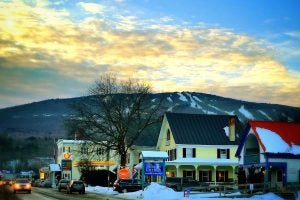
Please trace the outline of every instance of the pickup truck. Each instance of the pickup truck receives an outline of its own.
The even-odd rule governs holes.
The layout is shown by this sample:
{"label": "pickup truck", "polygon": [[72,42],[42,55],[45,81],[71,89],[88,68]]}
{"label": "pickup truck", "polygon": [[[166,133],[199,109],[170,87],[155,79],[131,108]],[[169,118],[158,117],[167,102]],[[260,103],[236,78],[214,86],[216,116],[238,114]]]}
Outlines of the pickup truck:
{"label": "pickup truck", "polygon": [[141,179],[118,179],[114,182],[113,186],[113,190],[116,191],[118,191],[120,193],[124,192],[122,193],[137,191],[142,189]]}
{"label": "pickup truck", "polygon": [[167,176],[165,185],[170,188],[171,188],[176,191],[183,191],[188,188],[191,190],[189,191],[207,191],[209,187],[209,184],[207,183],[203,183],[196,180],[190,178],[174,177],[168,177]]}

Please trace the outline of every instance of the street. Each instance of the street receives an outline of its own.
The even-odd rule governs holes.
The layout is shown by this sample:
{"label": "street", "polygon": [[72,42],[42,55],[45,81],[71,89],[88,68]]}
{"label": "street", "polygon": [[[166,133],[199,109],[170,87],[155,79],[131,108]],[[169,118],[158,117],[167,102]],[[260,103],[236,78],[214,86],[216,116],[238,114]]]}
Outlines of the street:
{"label": "street", "polygon": [[14,194],[10,186],[0,186],[0,199],[9,200],[42,200],[40,199],[47,200],[55,200],[60,199],[58,200],[83,199],[87,199],[108,200],[113,200],[118,199],[118,200],[122,199],[122,198],[114,196],[102,194],[92,193],[87,192],[84,194],[80,194],[76,193],[68,194],[64,191],[60,192],[59,193],[57,189],[51,188],[43,188],[33,187],[32,190],[31,195],[26,192],[19,192],[16,194]]}

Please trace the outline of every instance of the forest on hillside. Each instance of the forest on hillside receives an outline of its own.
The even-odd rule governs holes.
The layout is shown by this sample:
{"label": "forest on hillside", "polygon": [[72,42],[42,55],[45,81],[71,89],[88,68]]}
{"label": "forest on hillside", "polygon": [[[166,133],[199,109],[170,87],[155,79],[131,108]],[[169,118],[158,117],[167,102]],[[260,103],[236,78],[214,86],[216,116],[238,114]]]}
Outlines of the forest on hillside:
{"label": "forest on hillside", "polygon": [[[25,138],[14,138],[7,134],[0,134],[0,153],[1,151],[0,158],[0,169],[4,169],[8,170],[19,171],[19,169],[26,170],[31,170],[36,167],[33,165],[41,165],[44,164],[39,162],[37,163],[29,161],[33,159],[39,157],[54,157],[54,142],[53,138],[47,137],[36,137],[32,136]],[[40,166],[35,166],[38,167]]]}

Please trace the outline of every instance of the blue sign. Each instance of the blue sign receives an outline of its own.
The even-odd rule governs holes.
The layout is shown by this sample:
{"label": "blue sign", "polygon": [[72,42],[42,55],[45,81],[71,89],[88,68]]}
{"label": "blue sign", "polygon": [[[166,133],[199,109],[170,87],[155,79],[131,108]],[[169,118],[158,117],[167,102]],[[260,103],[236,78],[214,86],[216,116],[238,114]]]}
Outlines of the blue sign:
{"label": "blue sign", "polygon": [[162,176],[163,174],[163,163],[159,162],[145,162],[144,165],[144,173],[145,175],[156,176]]}

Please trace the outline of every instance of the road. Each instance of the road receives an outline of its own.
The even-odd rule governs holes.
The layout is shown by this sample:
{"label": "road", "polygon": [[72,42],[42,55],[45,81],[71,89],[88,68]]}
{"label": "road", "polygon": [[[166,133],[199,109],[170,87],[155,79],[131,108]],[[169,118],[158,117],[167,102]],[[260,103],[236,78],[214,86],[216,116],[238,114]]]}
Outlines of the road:
{"label": "road", "polygon": [[13,194],[13,192],[10,186],[1,186],[0,193],[0,199],[7,200],[42,200],[40,199],[47,200],[67,200],[74,199],[74,200],[78,199],[83,200],[87,199],[100,200],[118,200],[122,199],[122,198],[115,196],[87,192],[84,194],[80,194],[76,193],[68,194],[64,191],[60,192],[59,193],[57,189],[49,188],[40,188],[34,187],[32,188],[32,192],[33,193],[29,194],[26,192],[18,192],[17,194]]}

